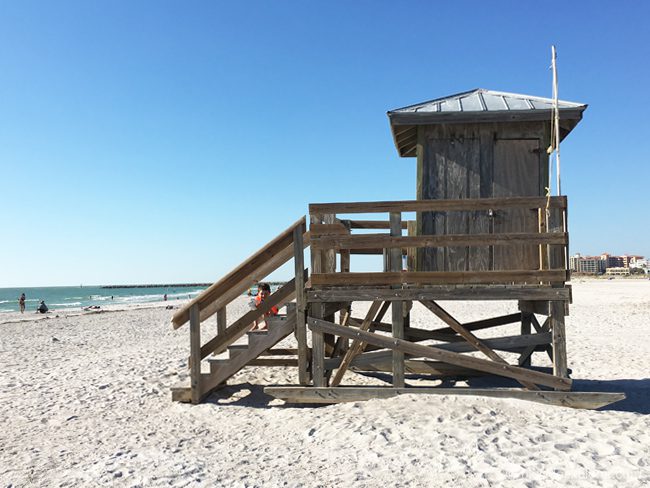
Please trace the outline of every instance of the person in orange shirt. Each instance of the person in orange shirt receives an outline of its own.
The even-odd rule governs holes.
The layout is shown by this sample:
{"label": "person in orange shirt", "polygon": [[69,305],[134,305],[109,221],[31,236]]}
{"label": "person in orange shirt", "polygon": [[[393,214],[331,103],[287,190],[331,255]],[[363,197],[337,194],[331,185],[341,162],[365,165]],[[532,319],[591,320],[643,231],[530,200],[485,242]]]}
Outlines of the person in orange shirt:
{"label": "person in orange shirt", "polygon": [[[255,306],[259,307],[264,300],[271,294],[271,289],[269,283],[258,283],[258,293],[255,299]],[[270,310],[263,315],[266,317],[277,315],[279,311],[277,307],[273,306]],[[264,323],[258,330],[266,330],[269,328],[265,320]],[[252,330],[257,330],[259,324],[259,320],[260,319],[256,320]]]}

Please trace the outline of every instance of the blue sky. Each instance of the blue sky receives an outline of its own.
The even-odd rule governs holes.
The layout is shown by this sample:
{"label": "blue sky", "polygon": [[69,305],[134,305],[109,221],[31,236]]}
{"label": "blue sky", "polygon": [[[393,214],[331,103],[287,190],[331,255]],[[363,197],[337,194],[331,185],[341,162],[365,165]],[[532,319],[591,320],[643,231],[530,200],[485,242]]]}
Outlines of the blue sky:
{"label": "blue sky", "polygon": [[0,247],[0,286],[214,281],[306,212],[308,202],[408,199],[415,198],[415,159],[398,159],[390,134],[386,110],[478,87],[543,96],[551,95],[550,45],[557,45],[561,99],[589,103],[584,119],[562,145],[563,192],[569,196],[572,252],[650,253],[648,156],[650,149],[649,3],[643,2],[390,2],[386,1],[170,2],[19,2],[0,3],[0,202],[4,214]]}

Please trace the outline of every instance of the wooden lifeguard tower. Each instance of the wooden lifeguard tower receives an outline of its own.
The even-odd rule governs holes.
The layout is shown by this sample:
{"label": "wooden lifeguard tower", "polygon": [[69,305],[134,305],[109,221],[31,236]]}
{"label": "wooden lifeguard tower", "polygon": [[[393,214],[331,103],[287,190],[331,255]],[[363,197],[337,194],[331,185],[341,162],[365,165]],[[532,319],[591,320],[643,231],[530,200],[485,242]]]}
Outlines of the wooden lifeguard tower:
{"label": "wooden lifeguard tower", "polygon": [[[570,391],[572,382],[568,374],[564,321],[571,299],[568,264],[567,197],[548,197],[552,99],[478,89],[387,112],[398,155],[417,158],[417,200],[309,204],[309,231],[304,217],[173,316],[174,328],[190,321],[191,385],[173,389],[174,400],[198,402],[244,366],[296,366],[299,385],[266,387],[265,392],[289,402],[328,403],[391,396],[403,393],[462,394],[512,397],[568,406],[595,408],[625,398],[620,394]],[[269,297],[258,310],[253,310],[227,326],[226,304],[293,257],[296,277]],[[518,302],[518,309],[507,315],[462,324],[438,303],[447,300],[506,300]],[[406,378],[411,374],[456,380],[490,374],[515,380],[518,388],[407,388]],[[391,373],[391,384],[379,388],[344,386],[346,371]],[[560,139],[564,139],[580,120],[587,105],[559,101]],[[409,311],[417,300],[446,326],[433,329],[411,327]],[[251,322],[273,306],[287,303],[287,314],[269,319],[269,332],[249,332]],[[383,268],[373,272],[353,272],[352,257],[358,254],[383,255]],[[480,339],[475,332],[517,323],[520,333]],[[216,313],[219,334],[205,343],[201,342],[201,322]],[[531,356],[536,352],[550,355],[552,370],[532,367]],[[210,373],[201,372],[201,360],[230,348],[230,358],[211,361]],[[274,345],[293,332],[298,346],[294,349],[273,349]],[[355,302],[371,302],[365,317],[353,317]],[[311,248],[311,271],[304,269],[304,248]],[[249,335],[248,345],[232,346],[244,333]],[[517,361],[506,362],[502,352],[516,353]],[[366,220],[367,213],[384,217]],[[407,220],[405,214],[415,214],[415,220]],[[383,320],[390,309],[390,321]]]}

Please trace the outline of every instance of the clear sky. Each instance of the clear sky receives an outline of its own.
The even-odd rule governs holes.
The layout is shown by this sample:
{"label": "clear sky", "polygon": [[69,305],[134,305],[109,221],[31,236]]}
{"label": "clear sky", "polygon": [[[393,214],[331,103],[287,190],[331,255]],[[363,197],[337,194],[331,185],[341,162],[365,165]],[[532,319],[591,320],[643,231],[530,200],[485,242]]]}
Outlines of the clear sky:
{"label": "clear sky", "polygon": [[571,252],[650,253],[650,181],[647,168],[650,151],[650,38],[648,2],[527,2],[337,1],[183,2],[179,1],[37,2],[0,2],[0,203],[3,214],[0,247],[0,286],[214,281],[306,212],[308,202],[415,199],[415,158],[398,159],[390,134],[386,110],[479,87],[542,96],[551,96],[550,45],[557,45],[561,99],[589,103],[583,120],[562,145],[563,190],[570,202]]}

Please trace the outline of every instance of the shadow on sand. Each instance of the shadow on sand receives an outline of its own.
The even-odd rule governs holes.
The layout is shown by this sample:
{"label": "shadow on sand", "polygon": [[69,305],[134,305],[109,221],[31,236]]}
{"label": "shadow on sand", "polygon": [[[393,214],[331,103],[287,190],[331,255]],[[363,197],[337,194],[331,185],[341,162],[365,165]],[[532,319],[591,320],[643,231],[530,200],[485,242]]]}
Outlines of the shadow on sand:
{"label": "shadow on sand", "polygon": [[620,411],[637,413],[642,414],[650,414],[650,378],[643,379],[596,380],[588,380],[576,379],[573,383],[573,391],[617,392],[625,393],[626,399],[604,407],[598,410],[605,411]]}
{"label": "shadow on sand", "polygon": [[[572,391],[625,393],[626,399],[599,409],[601,411],[619,411],[643,414],[650,414],[650,378],[644,379],[596,380],[574,380]],[[205,402],[224,407],[248,407],[265,409],[270,408],[311,408],[328,406],[323,404],[284,404],[270,405],[276,399],[264,392],[264,385],[259,385],[247,383],[229,385],[213,393]],[[468,386],[475,388],[521,387],[519,384],[505,378],[493,377],[484,377],[482,378],[474,378],[468,382]],[[390,376],[378,374],[369,374],[369,376],[380,377],[390,381]],[[448,388],[453,387],[453,383],[444,382],[439,386]]]}
{"label": "shadow on sand", "polygon": [[[249,407],[262,409],[275,408],[304,408],[325,407],[329,405],[325,404],[285,404],[278,400],[274,397],[264,393],[264,387],[269,385],[262,385],[252,384],[248,383],[229,385],[216,391],[209,396],[205,403],[216,405],[223,407]],[[272,385],[275,386],[296,386],[294,385]],[[271,405],[272,401],[277,401],[277,404]]]}

